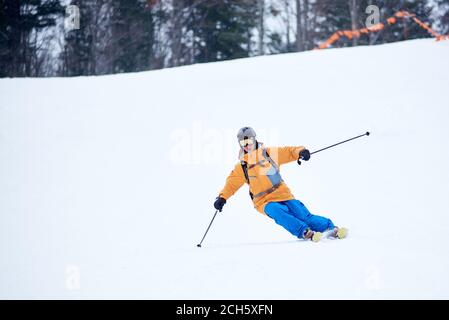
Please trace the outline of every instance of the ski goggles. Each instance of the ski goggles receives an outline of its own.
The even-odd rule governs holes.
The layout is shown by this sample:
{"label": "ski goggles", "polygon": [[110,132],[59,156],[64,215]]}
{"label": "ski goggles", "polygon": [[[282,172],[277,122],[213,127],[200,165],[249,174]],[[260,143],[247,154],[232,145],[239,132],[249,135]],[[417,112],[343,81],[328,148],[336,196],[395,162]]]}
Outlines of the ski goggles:
{"label": "ski goggles", "polygon": [[240,140],[239,139],[239,143],[241,147],[246,147],[248,145],[253,145],[255,143],[255,139],[253,138],[248,138]]}

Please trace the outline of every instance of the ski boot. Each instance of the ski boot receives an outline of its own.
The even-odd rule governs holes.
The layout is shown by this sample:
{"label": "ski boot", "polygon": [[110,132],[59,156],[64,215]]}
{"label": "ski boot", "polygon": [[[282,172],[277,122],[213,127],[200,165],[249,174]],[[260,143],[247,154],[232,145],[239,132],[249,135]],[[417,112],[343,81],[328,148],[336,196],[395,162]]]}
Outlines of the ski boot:
{"label": "ski boot", "polygon": [[310,240],[314,242],[318,242],[320,241],[322,237],[322,233],[320,232],[312,231],[311,229],[307,229],[304,233],[304,234],[303,238],[306,240]]}
{"label": "ski boot", "polygon": [[331,231],[330,237],[334,238],[343,239],[347,236],[348,230],[347,228],[341,227],[335,227],[332,232]]}

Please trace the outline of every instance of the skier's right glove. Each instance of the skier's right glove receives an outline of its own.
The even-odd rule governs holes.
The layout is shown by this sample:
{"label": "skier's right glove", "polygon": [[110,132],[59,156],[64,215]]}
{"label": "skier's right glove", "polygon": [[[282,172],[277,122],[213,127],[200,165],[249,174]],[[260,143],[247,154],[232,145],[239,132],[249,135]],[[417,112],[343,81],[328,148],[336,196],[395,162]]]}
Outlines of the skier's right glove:
{"label": "skier's right glove", "polygon": [[214,205],[215,209],[216,209],[220,212],[222,211],[223,207],[226,202],[226,199],[225,199],[221,197],[217,197],[215,202]]}

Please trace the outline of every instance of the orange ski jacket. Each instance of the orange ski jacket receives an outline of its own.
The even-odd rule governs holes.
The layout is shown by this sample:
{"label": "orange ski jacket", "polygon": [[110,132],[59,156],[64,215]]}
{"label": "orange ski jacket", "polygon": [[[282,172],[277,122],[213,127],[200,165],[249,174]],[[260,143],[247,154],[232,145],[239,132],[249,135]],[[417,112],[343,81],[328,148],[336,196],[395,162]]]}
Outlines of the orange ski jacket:
{"label": "orange ski jacket", "polygon": [[[303,146],[293,147],[269,147],[265,148],[262,143],[258,142],[258,148],[249,153],[244,153],[241,149],[239,157],[240,162],[236,164],[234,168],[227,178],[226,183],[219,196],[227,200],[245,183],[249,184],[250,193],[256,210],[264,214],[264,208],[267,203],[291,200],[294,198],[289,188],[283,181],[280,175],[279,168],[282,165],[297,160],[301,151],[305,149]],[[246,165],[248,180],[243,169]]]}

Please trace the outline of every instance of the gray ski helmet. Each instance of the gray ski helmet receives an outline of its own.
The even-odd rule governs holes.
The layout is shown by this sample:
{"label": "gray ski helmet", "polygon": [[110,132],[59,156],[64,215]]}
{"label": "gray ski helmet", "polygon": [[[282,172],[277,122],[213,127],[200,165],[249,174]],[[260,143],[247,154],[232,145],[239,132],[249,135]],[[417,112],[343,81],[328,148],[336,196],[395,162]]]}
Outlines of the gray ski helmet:
{"label": "gray ski helmet", "polygon": [[256,138],[256,134],[254,130],[250,127],[243,127],[238,131],[237,138],[238,140],[242,140],[246,138]]}

